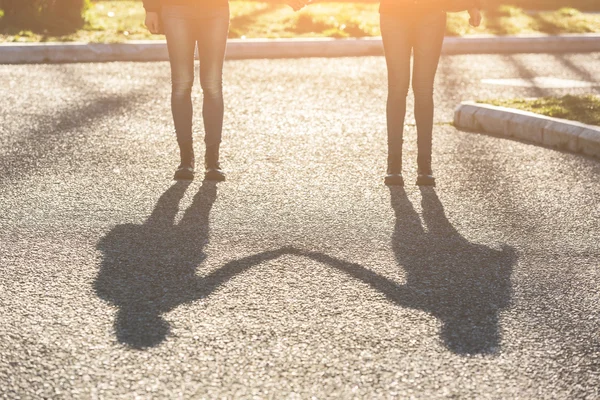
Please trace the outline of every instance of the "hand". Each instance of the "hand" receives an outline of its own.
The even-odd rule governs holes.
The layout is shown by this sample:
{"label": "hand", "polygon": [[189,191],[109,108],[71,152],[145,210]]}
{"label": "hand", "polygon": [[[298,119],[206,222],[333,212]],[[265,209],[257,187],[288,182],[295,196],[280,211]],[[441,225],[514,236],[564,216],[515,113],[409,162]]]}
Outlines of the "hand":
{"label": "hand", "polygon": [[470,14],[469,24],[474,27],[479,27],[482,21],[482,15],[480,9],[476,8],[473,8],[468,10],[469,16]]}
{"label": "hand", "polygon": [[147,12],[146,15],[145,24],[149,31],[153,34],[158,34],[160,29],[160,20],[159,16],[157,12]]}
{"label": "hand", "polygon": [[294,11],[298,11],[305,7],[308,4],[309,0],[285,0],[286,4],[288,4]]}

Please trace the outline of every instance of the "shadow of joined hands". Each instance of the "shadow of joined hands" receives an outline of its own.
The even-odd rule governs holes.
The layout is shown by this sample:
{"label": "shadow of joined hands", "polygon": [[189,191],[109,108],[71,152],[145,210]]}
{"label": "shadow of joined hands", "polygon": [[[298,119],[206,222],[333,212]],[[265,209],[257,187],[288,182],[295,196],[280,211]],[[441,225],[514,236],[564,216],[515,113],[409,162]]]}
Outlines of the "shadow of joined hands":
{"label": "shadow of joined hands", "polygon": [[327,265],[368,284],[385,295],[388,300],[400,306],[423,310],[438,318],[442,324],[441,336],[446,347],[457,354],[494,353],[500,345],[498,313],[509,305],[511,296],[510,276],[516,256],[513,250],[505,245],[500,251],[468,242],[454,229],[445,216],[441,203],[433,190],[422,190],[423,217],[427,230],[421,225],[421,221],[403,189],[391,189],[391,200],[396,216],[392,246],[398,262],[407,272],[406,284],[402,285],[358,264],[345,261],[322,253],[286,247],[231,261],[207,276],[196,277],[196,268],[206,257],[203,251],[209,237],[209,214],[216,197],[216,185],[208,183],[203,184],[178,225],[174,223],[179,203],[187,188],[187,184],[177,183],[162,195],[152,214],[143,225],[128,224],[115,227],[100,242],[98,247],[103,253],[103,260],[95,286],[97,295],[119,307],[115,328],[118,340],[131,347],[142,349],[158,345],[168,336],[169,325],[161,316],[179,305],[207,297],[230,279],[259,264],[286,255],[305,257]]}

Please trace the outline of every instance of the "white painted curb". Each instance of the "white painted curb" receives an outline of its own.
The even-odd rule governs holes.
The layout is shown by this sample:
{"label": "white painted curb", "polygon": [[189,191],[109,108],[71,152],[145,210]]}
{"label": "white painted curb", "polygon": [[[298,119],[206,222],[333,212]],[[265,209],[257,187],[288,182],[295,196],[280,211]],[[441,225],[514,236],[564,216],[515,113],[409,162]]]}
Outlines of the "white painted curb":
{"label": "white painted curb", "polygon": [[514,109],[472,102],[464,102],[455,110],[454,119],[454,125],[460,129],[519,139],[553,148],[566,150],[600,158],[600,127],[588,125],[568,120],[548,117],[533,113]]}
{"label": "white painted curb", "polygon": [[[131,41],[124,43],[107,44],[101,43],[13,43],[0,44],[0,64],[44,63],[129,61],[166,61],[168,57],[165,41]],[[233,39],[228,42],[227,59],[286,58],[319,57],[352,57],[384,54],[380,37],[351,39],[316,38],[312,39]],[[449,37],[444,40],[443,54],[487,54],[593,52],[600,52],[600,34],[586,34],[581,35],[492,37],[494,36],[467,37],[461,38]]]}
{"label": "white painted curb", "polygon": [[531,53],[577,53],[600,52],[600,33],[594,33],[592,34],[568,34],[551,36],[541,35],[492,36],[472,36],[463,38],[449,37],[444,40],[444,54],[508,54]]}

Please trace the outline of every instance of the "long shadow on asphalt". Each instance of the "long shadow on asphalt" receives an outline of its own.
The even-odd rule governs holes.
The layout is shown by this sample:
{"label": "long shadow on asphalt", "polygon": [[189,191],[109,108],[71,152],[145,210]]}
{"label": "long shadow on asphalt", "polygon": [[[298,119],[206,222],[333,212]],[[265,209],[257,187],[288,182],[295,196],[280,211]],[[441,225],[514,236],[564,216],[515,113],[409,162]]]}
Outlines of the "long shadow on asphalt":
{"label": "long shadow on asphalt", "polygon": [[141,108],[148,92],[148,84],[136,87],[132,91],[115,94],[108,94],[86,81],[86,75],[80,71],[69,68],[65,71],[61,69],[54,78],[62,85],[77,92],[86,94],[85,99],[55,114],[44,116],[51,120],[46,123],[38,125],[27,119],[36,117],[27,115],[21,125],[22,129],[11,133],[20,139],[10,146],[14,151],[0,157],[0,184],[11,180],[30,176],[32,172],[36,172],[44,167],[43,161],[61,158],[73,159],[73,155],[79,153],[75,149],[79,146],[88,146],[87,139],[89,131],[101,120],[124,112],[130,107],[137,103]]}
{"label": "long shadow on asphalt", "polygon": [[143,225],[128,224],[116,226],[97,244],[103,255],[101,269],[94,285],[98,296],[120,307],[115,324],[115,331],[119,341],[135,348],[145,348],[159,345],[169,333],[169,326],[161,315],[183,303],[197,299],[202,288],[195,274],[197,266],[206,258],[203,250],[209,236],[209,214],[217,193],[215,184],[203,184],[179,223],[175,224],[180,202],[188,187],[189,183],[177,182],[161,196],[149,218]]}
{"label": "long shadow on asphalt", "polygon": [[443,206],[434,190],[429,188],[421,188],[423,224],[403,190],[391,189],[391,201],[396,217],[396,221],[392,244],[397,261],[406,271],[406,282],[401,291],[393,294],[395,302],[400,305],[425,311],[438,318],[442,324],[441,336],[446,347],[458,354],[477,354],[494,353],[499,350],[501,342],[499,323],[499,313],[510,305],[512,294],[511,276],[513,266],[517,261],[516,252],[511,247],[505,246],[498,250],[470,242],[458,233],[446,217]]}
{"label": "long shadow on asphalt", "polygon": [[[60,113],[52,117],[53,122],[41,126],[27,133],[24,138],[10,146],[18,150],[7,155],[0,157],[0,183],[17,178],[26,177],[42,168],[40,160],[45,160],[50,157],[64,157],[72,159],[76,145],[87,145],[80,143],[81,139],[77,135],[87,132],[94,123],[113,114],[138,100],[142,91],[107,97],[98,98],[89,103]],[[23,125],[29,127],[30,123]]]}
{"label": "long shadow on asphalt", "polygon": [[289,247],[264,252],[230,262],[205,277],[195,276],[196,268],[206,257],[204,249],[209,237],[209,214],[217,194],[214,184],[204,183],[180,222],[175,224],[179,203],[187,188],[187,184],[177,183],[162,195],[152,214],[143,225],[128,224],[117,226],[100,241],[98,248],[103,252],[103,260],[95,286],[97,295],[120,308],[115,323],[115,331],[119,341],[133,348],[143,349],[159,345],[169,334],[169,325],[161,316],[179,305],[207,297],[232,278],[262,263],[287,255],[305,257],[333,268],[369,285],[395,304],[425,311],[438,318],[442,324],[441,336],[446,348],[457,354],[494,354],[500,349],[499,313],[511,304],[511,272],[516,259],[514,250],[506,246],[499,250],[471,243],[459,234],[445,216],[443,207],[434,190],[421,190],[424,226],[403,189],[391,189],[391,201],[396,217],[392,246],[398,262],[406,271],[406,283],[402,285],[358,264],[345,261],[322,253]]}

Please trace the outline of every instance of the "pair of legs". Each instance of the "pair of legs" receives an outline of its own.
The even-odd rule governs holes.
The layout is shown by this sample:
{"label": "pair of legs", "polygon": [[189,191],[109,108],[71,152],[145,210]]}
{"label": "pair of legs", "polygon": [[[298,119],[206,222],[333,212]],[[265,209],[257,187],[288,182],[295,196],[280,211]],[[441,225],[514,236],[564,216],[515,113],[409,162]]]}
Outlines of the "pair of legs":
{"label": "pair of legs", "polygon": [[414,53],[414,62],[412,78],[412,86],[415,98],[415,115],[418,137],[418,165],[419,173],[418,184],[434,185],[431,166],[433,118],[434,110],[433,94],[434,82],[442,47],[446,24],[446,13],[442,11],[430,11],[426,12],[400,14],[381,14],[381,28],[388,73],[387,125],[388,129],[388,175],[385,182],[394,185],[403,185],[401,172],[402,168],[402,154],[403,136],[407,97],[411,79],[411,53]]}
{"label": "pair of legs", "polygon": [[203,93],[203,117],[205,132],[206,155],[205,160],[208,179],[223,180],[224,176],[219,167],[219,146],[221,142],[223,122],[224,107],[222,85],[222,74],[229,27],[229,7],[214,8],[205,5],[198,4],[194,5],[175,5],[162,7],[162,21],[166,36],[171,67],[172,87],[172,110],[177,139],[181,154],[181,164],[176,173],[175,179],[192,179],[194,174],[194,161],[192,120],[193,116],[192,91],[195,77],[194,70],[194,55],[197,46],[200,63],[200,82]]}

